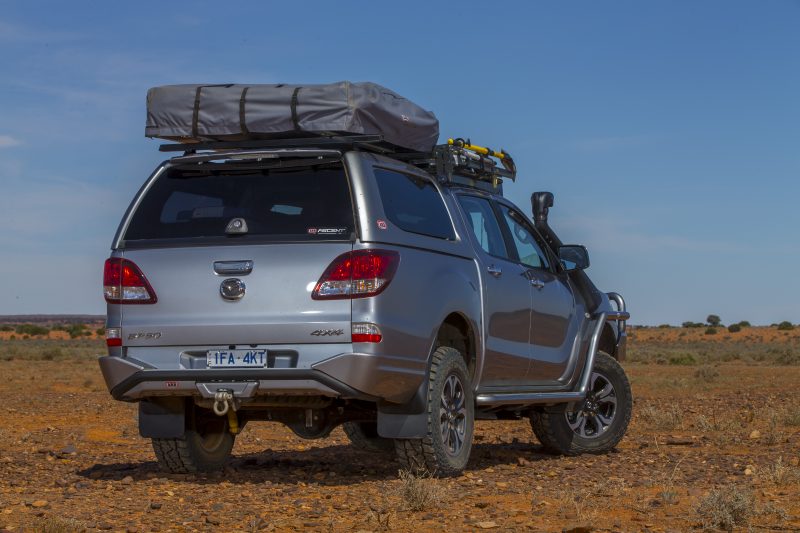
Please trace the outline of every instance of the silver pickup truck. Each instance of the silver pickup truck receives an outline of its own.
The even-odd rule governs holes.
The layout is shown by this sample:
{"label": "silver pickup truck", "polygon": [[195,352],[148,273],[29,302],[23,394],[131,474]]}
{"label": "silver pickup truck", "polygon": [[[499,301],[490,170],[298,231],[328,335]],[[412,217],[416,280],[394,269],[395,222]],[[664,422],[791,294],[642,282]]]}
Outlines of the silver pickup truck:
{"label": "silver pickup truck", "polygon": [[403,467],[451,476],[463,470],[470,455],[475,419],[527,418],[544,448],[563,454],[610,451],[625,434],[632,411],[631,387],[619,362],[625,358],[625,303],[619,294],[599,292],[583,271],[590,265],[585,247],[562,244],[547,222],[552,193],[532,194],[532,219],[502,195],[502,180],[513,176],[491,157],[507,157],[461,141],[437,146],[431,153],[393,153],[361,139],[331,137],[242,145],[222,143],[199,145],[162,163],[137,193],[119,227],[104,271],[108,354],[98,360],[111,395],[120,401],[139,402],[140,434],[151,439],[160,466],[175,473],[219,469],[229,457],[237,434],[250,422],[277,420],[305,439],[324,438],[340,424],[355,446],[377,452],[394,452]]}

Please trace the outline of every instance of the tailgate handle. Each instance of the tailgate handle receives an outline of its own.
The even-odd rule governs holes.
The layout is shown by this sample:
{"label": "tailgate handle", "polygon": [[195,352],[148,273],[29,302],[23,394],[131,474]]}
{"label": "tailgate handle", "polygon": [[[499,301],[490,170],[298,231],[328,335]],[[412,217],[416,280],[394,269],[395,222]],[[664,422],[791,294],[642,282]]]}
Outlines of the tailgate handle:
{"label": "tailgate handle", "polygon": [[253,266],[253,260],[241,260],[239,261],[217,261],[213,263],[214,272],[219,275],[246,275],[252,272]]}

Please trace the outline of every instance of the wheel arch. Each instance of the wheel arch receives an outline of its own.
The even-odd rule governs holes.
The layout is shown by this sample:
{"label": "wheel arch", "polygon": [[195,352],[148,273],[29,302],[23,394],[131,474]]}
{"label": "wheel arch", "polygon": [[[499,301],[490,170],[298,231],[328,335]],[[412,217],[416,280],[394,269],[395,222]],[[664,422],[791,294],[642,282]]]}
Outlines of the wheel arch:
{"label": "wheel arch", "polygon": [[477,360],[478,344],[476,334],[476,329],[465,315],[459,312],[451,312],[444,319],[437,330],[436,337],[431,353],[441,346],[449,346],[459,351],[464,359],[468,370],[470,379],[474,381],[477,364]]}
{"label": "wheel arch", "polygon": [[606,322],[603,327],[599,341],[598,350],[606,353],[617,359],[617,339],[612,325]]}

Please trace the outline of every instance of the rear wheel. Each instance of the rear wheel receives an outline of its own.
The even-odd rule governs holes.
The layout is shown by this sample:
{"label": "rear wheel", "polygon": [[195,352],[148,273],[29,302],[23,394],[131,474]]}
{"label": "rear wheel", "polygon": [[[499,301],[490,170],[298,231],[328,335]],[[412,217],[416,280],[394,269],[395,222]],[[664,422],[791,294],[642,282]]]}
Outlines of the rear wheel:
{"label": "rear wheel", "polygon": [[364,451],[375,453],[384,453],[394,451],[394,444],[392,439],[384,438],[378,435],[376,422],[344,422],[342,425],[343,430],[353,445],[357,448]]}
{"label": "rear wheel", "polygon": [[583,402],[577,403],[565,412],[535,412],[531,415],[530,422],[535,435],[548,451],[569,455],[584,453],[604,453],[614,448],[625,435],[632,414],[632,395],[629,382],[622,368],[617,361],[606,353],[598,352],[590,379],[587,397]]}
{"label": "rear wheel", "polygon": [[189,473],[211,471],[221,469],[231,454],[235,437],[229,430],[227,418],[217,416],[205,409],[196,408],[187,413],[186,429],[183,437],[175,438],[151,438],[154,451],[161,469],[174,473]]}
{"label": "rear wheel", "polygon": [[395,439],[395,445],[398,458],[402,465],[412,471],[429,473],[440,476],[458,475],[467,464],[471,450],[474,427],[474,403],[473,394],[466,365],[461,355],[456,349],[449,347],[440,347],[433,354],[429,376],[427,402],[427,434],[422,439]]}

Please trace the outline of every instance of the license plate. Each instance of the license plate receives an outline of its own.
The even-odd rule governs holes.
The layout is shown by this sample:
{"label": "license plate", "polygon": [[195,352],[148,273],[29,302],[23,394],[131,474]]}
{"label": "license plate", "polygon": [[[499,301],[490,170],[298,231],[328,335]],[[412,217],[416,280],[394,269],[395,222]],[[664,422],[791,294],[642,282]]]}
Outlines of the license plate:
{"label": "license plate", "polygon": [[265,367],[267,362],[267,350],[242,349],[236,350],[213,350],[207,352],[207,367]]}

